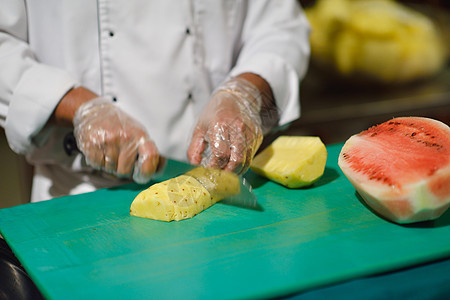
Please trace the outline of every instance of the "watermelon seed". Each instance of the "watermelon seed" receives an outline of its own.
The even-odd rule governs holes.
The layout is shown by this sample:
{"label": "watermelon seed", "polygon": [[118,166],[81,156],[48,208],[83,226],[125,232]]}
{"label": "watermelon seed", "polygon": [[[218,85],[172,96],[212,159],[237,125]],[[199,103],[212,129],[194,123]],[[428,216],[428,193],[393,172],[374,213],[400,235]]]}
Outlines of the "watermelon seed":
{"label": "watermelon seed", "polygon": [[414,132],[410,135],[413,136],[414,136],[418,133]]}
{"label": "watermelon seed", "polygon": [[430,176],[432,176],[436,171],[436,167],[434,167],[430,170],[429,175]]}
{"label": "watermelon seed", "polygon": [[373,137],[377,135],[377,133],[375,132],[371,134],[371,137]]}

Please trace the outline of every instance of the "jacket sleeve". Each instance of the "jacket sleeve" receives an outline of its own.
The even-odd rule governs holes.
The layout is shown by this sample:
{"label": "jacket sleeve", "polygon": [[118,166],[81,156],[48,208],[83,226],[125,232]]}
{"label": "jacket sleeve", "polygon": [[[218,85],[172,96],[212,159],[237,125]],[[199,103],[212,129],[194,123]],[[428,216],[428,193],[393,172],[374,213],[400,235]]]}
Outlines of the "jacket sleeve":
{"label": "jacket sleeve", "polygon": [[38,62],[35,57],[27,41],[27,13],[24,1],[0,0],[0,121],[0,125],[4,128],[8,142],[12,150],[20,154],[28,154],[34,147],[34,138],[44,127],[61,98],[78,83],[68,72]]}
{"label": "jacket sleeve", "polygon": [[300,117],[299,89],[300,81],[306,73],[310,56],[309,35],[310,27],[305,15],[297,1],[293,0],[275,1],[267,1],[249,1],[247,13],[241,40],[242,48],[235,66],[231,71],[230,76],[236,76],[242,73],[249,72],[257,74],[266,80],[271,86],[280,116],[279,125],[284,125]]}

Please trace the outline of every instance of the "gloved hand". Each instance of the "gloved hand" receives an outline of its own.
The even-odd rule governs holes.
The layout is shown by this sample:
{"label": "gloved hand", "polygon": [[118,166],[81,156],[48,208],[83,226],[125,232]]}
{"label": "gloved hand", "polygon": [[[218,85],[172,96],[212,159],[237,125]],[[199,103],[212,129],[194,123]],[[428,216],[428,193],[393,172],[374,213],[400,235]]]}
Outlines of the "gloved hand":
{"label": "gloved hand", "polygon": [[263,103],[267,103],[264,97],[268,97],[249,81],[238,77],[230,80],[225,83],[216,90],[211,99],[203,110],[196,125],[188,151],[188,157],[191,163],[211,167],[215,167],[235,172],[239,174],[245,172],[248,168],[253,158],[263,139],[263,134],[262,123],[260,113]]}
{"label": "gloved hand", "polygon": [[133,180],[138,183],[144,183],[148,182],[158,166],[159,156],[157,148],[142,125],[112,103],[109,99],[103,97],[99,97],[85,103],[78,108],[73,119],[74,130],[74,134],[78,147],[85,157],[87,164],[96,169],[101,170],[119,177],[129,177],[132,175]]}

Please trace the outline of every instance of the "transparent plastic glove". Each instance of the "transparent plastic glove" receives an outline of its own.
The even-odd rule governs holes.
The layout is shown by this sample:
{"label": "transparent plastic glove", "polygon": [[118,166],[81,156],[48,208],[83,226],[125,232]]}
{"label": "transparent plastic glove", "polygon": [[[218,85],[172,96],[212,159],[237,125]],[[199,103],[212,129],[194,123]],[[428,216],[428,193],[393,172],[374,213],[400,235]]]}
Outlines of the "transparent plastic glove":
{"label": "transparent plastic glove", "polygon": [[138,183],[145,183],[150,180],[157,167],[159,159],[159,155],[155,145],[146,132],[145,128],[142,125],[112,103],[109,99],[103,97],[99,97],[80,106],[77,110],[73,120],[74,128],[74,134],[78,147],[85,157],[87,164],[96,169],[101,170],[119,177],[123,178],[132,176],[133,180]]}
{"label": "transparent plastic glove", "polygon": [[188,151],[188,157],[191,163],[211,167],[215,167],[235,172],[239,174],[244,173],[248,168],[253,158],[263,139],[263,133],[260,113],[264,99],[268,95],[263,95],[253,84],[246,80],[241,78],[233,78],[217,89],[209,102],[202,112],[199,118],[193,133],[192,138]]}

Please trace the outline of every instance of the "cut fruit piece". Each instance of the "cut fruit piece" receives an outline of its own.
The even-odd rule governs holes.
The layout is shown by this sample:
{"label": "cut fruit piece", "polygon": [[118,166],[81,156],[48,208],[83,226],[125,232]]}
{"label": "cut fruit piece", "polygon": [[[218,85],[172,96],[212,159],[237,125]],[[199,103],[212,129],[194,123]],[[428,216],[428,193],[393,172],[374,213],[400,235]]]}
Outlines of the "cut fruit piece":
{"label": "cut fruit piece", "polygon": [[213,198],[214,203],[219,201],[225,198],[230,196],[239,194],[240,190],[240,182],[238,177],[235,173],[229,172],[214,168],[209,168],[199,167],[187,172],[186,175],[191,176],[200,182],[209,192]]}
{"label": "cut fruit piece", "polygon": [[136,197],[131,206],[130,211],[130,215],[141,217],[165,221],[179,220],[183,219],[190,218],[212,205],[211,196],[209,192],[195,179],[190,176],[182,175],[172,179],[152,185],[147,189],[143,191]]}
{"label": "cut fruit piece", "polygon": [[266,177],[271,180],[290,188],[296,188],[308,186],[312,184],[323,175],[327,158],[327,153],[326,148],[319,137],[299,136],[280,136],[265,149],[255,157],[251,165],[251,169],[256,173]]}
{"label": "cut fruit piece", "polygon": [[349,138],[344,145],[341,151],[338,163],[343,172],[367,204],[375,211],[385,218],[398,223],[409,223],[436,219],[446,211],[450,205],[450,128],[443,123],[433,119],[418,117],[403,117],[394,119],[370,128]]}
{"label": "cut fruit piece", "polygon": [[199,167],[183,175],[155,184],[138,194],[132,203],[130,209],[130,215],[140,217],[164,221],[181,220],[191,218],[217,202],[227,197],[239,194],[240,190],[240,183],[237,175],[227,171],[209,168]]}

